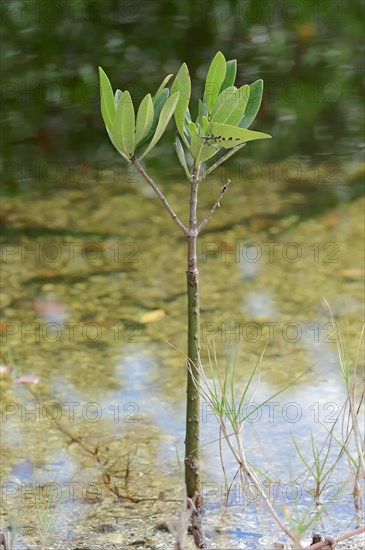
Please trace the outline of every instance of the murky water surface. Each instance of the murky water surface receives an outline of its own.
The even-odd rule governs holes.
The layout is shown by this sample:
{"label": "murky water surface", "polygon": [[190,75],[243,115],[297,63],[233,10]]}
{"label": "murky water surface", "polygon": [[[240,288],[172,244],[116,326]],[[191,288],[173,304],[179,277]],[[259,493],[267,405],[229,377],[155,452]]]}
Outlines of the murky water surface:
{"label": "murky water surface", "polygon": [[[114,183],[111,175],[97,185],[39,189],[2,201],[6,232],[3,238],[2,316],[1,321],[3,374],[2,378],[3,420],[2,478],[5,501],[2,522],[13,524],[17,534],[15,549],[38,548],[41,530],[50,532],[46,548],[173,548],[173,540],[161,524],[176,514],[181,496],[184,426],[186,318],[185,273],[186,243],[155,196],[135,174],[124,172],[124,183]],[[278,165],[274,179],[269,171],[250,181],[231,173],[232,185],[199,243],[203,361],[207,359],[207,341],[213,338],[222,368],[231,341],[238,347],[236,391],[243,388],[260,353],[267,344],[255,401],[270,399],[266,405],[249,418],[243,434],[248,459],[271,479],[266,486],[280,514],[288,507],[296,522],[310,514],[313,484],[295,450],[291,433],[308,461],[311,456],[311,433],[319,449],[346,399],[335,343],[336,334],[323,298],[330,303],[334,313],[346,329],[350,356],[355,358],[364,315],[363,273],[364,203],[358,188],[364,168],[344,167],[330,183],[326,183],[327,166],[306,166],[307,178],[284,178]],[[220,464],[217,423],[207,403],[201,405],[206,531],[212,548],[265,548],[278,533],[268,516],[237,483],[235,462],[223,449],[227,480],[232,483],[228,510],[224,516],[225,485]],[[355,525],[351,481],[345,456],[327,482],[321,498],[327,505],[319,530],[339,533]],[[188,186],[179,173],[158,174],[153,172],[180,217],[187,219]],[[212,206],[223,182],[219,174],[200,186],[199,218]],[[61,505],[45,509],[51,481]],[[308,371],[295,385],[276,397],[269,398],[304,371]],[[118,500],[108,488],[108,478],[127,499]],[[328,464],[332,465],[340,449],[333,440]],[[358,366],[363,384],[363,347]],[[250,394],[244,404],[248,413]],[[54,521],[47,522],[55,509]]]}

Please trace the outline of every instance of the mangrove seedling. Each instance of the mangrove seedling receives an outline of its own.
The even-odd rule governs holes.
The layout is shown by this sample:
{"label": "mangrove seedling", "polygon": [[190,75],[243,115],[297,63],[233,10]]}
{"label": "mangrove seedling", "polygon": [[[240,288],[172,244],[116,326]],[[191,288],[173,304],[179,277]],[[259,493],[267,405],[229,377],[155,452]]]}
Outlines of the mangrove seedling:
{"label": "mangrove seedling", "polygon": [[[166,86],[173,75],[167,75],[153,96],[148,93],[141,102],[135,115],[134,105],[129,91],[113,90],[107,75],[100,67],[101,111],[108,134],[114,146],[122,157],[137,170],[158,196],[174,222],[187,238],[187,297],[188,305],[187,326],[188,338],[186,432],[185,447],[185,478],[187,497],[194,500],[196,510],[192,515],[196,543],[201,547],[205,544],[197,539],[203,537],[199,522],[199,511],[201,507],[200,452],[200,400],[196,382],[199,386],[200,343],[199,326],[199,278],[197,262],[197,237],[211,219],[229,185],[229,179],[223,186],[210,211],[199,224],[197,217],[198,191],[199,184],[214,170],[243,147],[248,141],[270,138],[270,135],[248,129],[254,120],[261,103],[264,82],[260,79],[249,85],[235,86],[237,67],[237,60],[227,61],[222,53],[218,51],[211,63],[206,78],[203,97],[198,100],[197,117],[193,122],[190,109],[191,82],[187,64],[182,64],[169,90]],[[190,183],[189,208],[189,222],[185,225],[178,217],[161,190],[146,171],[141,162],[160,140],[173,115],[177,130],[175,147],[178,158]]]}

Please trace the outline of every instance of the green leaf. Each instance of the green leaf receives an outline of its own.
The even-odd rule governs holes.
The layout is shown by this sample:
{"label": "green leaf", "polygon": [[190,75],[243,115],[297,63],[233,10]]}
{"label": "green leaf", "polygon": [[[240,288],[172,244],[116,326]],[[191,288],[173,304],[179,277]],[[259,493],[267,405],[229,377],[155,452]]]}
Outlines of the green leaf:
{"label": "green leaf", "polygon": [[186,118],[184,124],[184,132],[187,144],[189,143],[190,135],[190,131],[188,125],[190,121],[191,123],[191,117],[190,112],[188,107],[186,114]]}
{"label": "green leaf", "polygon": [[123,151],[129,158],[134,152],[134,143],[135,121],[135,115],[132,101],[129,91],[124,91],[118,105],[111,131],[112,140],[117,149]]}
{"label": "green leaf", "polygon": [[211,135],[215,138],[215,142],[219,144],[222,148],[231,148],[242,143],[254,140],[262,139],[271,138],[271,136],[267,134],[253,131],[234,126],[214,122],[211,126]]}
{"label": "green leaf", "polygon": [[107,76],[101,67],[99,67],[100,86],[101,94],[101,110],[103,118],[105,125],[110,133],[112,127],[116,111],[113,92],[110,82]]}
{"label": "green leaf", "polygon": [[161,94],[167,83],[171,78],[173,75],[174,74],[170,74],[168,75],[167,75],[161,84],[153,97],[153,101],[154,105],[156,104],[159,99]]}
{"label": "green leaf", "polygon": [[219,152],[219,148],[218,150],[215,145],[209,144],[203,146],[200,158],[200,162],[205,162],[210,159]]}
{"label": "green leaf", "polygon": [[155,133],[148,147],[143,153],[140,158],[142,160],[145,155],[154,147],[159,140],[163,134],[165,130],[167,125],[173,114],[177,104],[181,92],[177,92],[172,94],[163,106],[161,111],[160,116]]}
{"label": "green leaf", "polygon": [[201,122],[201,129],[203,133],[203,135],[207,136],[209,131],[210,124],[209,121],[206,116],[203,115]]}
{"label": "green leaf", "polygon": [[226,119],[224,123],[230,125],[237,126],[242,118],[245,112],[249,98],[250,93],[250,89],[249,85],[244,85],[237,90],[236,95],[236,101],[229,116]]}
{"label": "green leaf", "polygon": [[181,92],[174,114],[175,121],[179,134],[185,142],[186,139],[184,135],[184,125],[186,114],[190,99],[191,91],[191,84],[189,72],[186,63],[183,63],[177,75],[171,88],[171,93]]}
{"label": "green leaf", "polygon": [[225,124],[236,125],[240,122],[244,114],[249,97],[250,89],[248,85],[245,85],[237,90],[233,87],[230,87],[223,91],[218,98],[212,112],[212,116],[211,121]]}
{"label": "green leaf", "polygon": [[220,89],[226,75],[226,61],[224,55],[219,51],[215,56],[211,63],[206,79],[205,88],[205,93],[204,95],[206,104],[208,109],[208,113],[210,114],[213,106],[219,94]]}
{"label": "green leaf", "polygon": [[122,93],[120,89],[117,89],[114,95],[115,110],[117,107],[119,102],[122,95]]}
{"label": "green leaf", "polygon": [[242,128],[248,128],[254,120],[260,107],[262,98],[263,90],[263,80],[259,79],[250,85],[250,94],[248,103],[243,117],[239,125]]}
{"label": "green leaf", "polygon": [[197,127],[195,123],[190,120],[190,121],[187,122],[187,126],[191,134],[196,133],[197,133]]}
{"label": "green leaf", "polygon": [[218,151],[214,142],[211,142],[204,144],[204,138],[200,137],[196,133],[192,133],[191,138],[191,143],[190,150],[192,155],[196,160],[199,155],[199,162],[204,162],[214,156]]}
{"label": "green leaf", "polygon": [[151,136],[155,133],[159,119],[161,111],[163,107],[169,96],[169,90],[165,87],[160,94],[158,100],[154,104],[154,116],[152,125],[146,136],[142,139],[138,145],[139,146],[147,142]]}
{"label": "green leaf", "polygon": [[213,118],[214,114],[218,111],[224,106],[228,99],[232,97],[233,95],[237,90],[238,89],[234,86],[230,86],[221,92],[218,97],[212,109],[211,114]]}
{"label": "green leaf", "polygon": [[200,98],[198,101],[198,116],[196,122],[197,124],[201,124],[202,118],[204,116],[208,116],[208,113],[207,108],[205,104]]}
{"label": "green leaf", "polygon": [[209,159],[217,153],[219,148],[214,142],[206,141],[205,138],[207,134],[206,130],[211,126],[207,118],[202,114],[202,119],[200,123],[200,131],[204,134],[201,137],[198,133],[198,125],[191,121],[187,123],[191,137],[190,142],[190,152],[194,159],[197,159],[199,156],[199,162],[203,162]]}
{"label": "green leaf", "polygon": [[190,180],[190,175],[189,171],[184,150],[180,140],[178,136],[176,135],[175,141],[174,143],[176,152],[179,160],[183,168],[188,179]]}
{"label": "green leaf", "polygon": [[191,139],[190,150],[191,154],[195,159],[197,156],[203,141],[197,134],[196,132],[192,132],[191,135]]}
{"label": "green leaf", "polygon": [[221,86],[220,92],[221,92],[227,88],[233,86],[236,78],[237,68],[237,60],[231,60],[226,63],[226,75],[224,80]]}
{"label": "green leaf", "polygon": [[139,107],[136,122],[135,141],[137,145],[146,136],[150,129],[151,129],[154,117],[154,112],[152,98],[150,94],[147,94],[142,101]]}

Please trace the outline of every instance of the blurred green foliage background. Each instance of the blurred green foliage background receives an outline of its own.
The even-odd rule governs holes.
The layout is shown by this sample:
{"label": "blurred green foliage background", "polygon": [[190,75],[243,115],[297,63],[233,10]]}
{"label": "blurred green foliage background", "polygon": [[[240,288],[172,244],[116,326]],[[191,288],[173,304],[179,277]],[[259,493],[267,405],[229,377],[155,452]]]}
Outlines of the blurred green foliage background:
{"label": "blurred green foliage background", "polygon": [[[25,165],[37,159],[41,162],[114,163],[119,160],[107,137],[100,114],[97,66],[101,65],[110,77],[113,87],[130,90],[135,101],[139,102],[147,92],[154,92],[164,76],[177,71],[183,61],[187,62],[193,82],[193,98],[201,95],[207,67],[218,49],[229,59],[238,58],[238,84],[249,83],[263,77],[265,84],[263,105],[252,128],[272,134],[273,139],[256,146],[254,156],[259,160],[302,158],[318,161],[334,158],[357,162],[363,152],[363,2],[359,0],[346,1],[314,0],[275,1],[235,0],[216,1],[172,0],[167,1],[67,0],[3,0],[1,4],[2,28],[2,101],[5,106],[2,123],[3,146],[2,157],[6,183],[27,181]],[[162,156],[173,159],[174,151],[169,139],[165,138],[152,154],[152,162]]]}

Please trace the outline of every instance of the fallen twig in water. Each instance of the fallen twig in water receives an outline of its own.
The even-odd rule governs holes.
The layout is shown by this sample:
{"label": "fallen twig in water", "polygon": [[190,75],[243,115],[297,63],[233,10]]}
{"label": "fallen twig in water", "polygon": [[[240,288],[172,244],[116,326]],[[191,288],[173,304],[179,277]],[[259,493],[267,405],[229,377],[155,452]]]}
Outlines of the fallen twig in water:
{"label": "fallen twig in water", "polygon": [[343,541],[350,538],[354,536],[356,536],[365,532],[365,526],[362,526],[358,528],[343,535],[339,537],[333,541],[332,539],[327,539],[316,543],[306,547],[305,548],[304,550],[318,550],[325,547],[329,545],[329,543],[333,546],[339,542]]}

